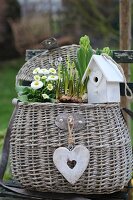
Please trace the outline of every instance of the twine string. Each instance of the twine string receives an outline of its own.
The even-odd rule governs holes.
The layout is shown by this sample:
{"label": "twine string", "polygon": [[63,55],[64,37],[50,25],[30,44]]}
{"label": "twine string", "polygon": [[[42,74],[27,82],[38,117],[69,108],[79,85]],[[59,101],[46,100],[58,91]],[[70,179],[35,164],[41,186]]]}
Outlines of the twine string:
{"label": "twine string", "polygon": [[[125,95],[127,98],[127,99],[131,100],[133,98],[133,94],[132,91],[127,84],[127,82],[124,72],[123,68],[120,66],[122,65],[120,65],[113,60],[112,57],[111,57],[105,53],[100,54],[106,58],[106,59],[110,59],[118,68],[122,74],[124,79],[125,86],[124,91],[125,89]],[[129,93],[131,95],[128,95],[128,91]]]}
{"label": "twine string", "polygon": [[68,126],[68,145],[70,146],[74,144],[74,139],[72,133],[74,125],[74,120],[73,116],[70,115],[67,120]]}

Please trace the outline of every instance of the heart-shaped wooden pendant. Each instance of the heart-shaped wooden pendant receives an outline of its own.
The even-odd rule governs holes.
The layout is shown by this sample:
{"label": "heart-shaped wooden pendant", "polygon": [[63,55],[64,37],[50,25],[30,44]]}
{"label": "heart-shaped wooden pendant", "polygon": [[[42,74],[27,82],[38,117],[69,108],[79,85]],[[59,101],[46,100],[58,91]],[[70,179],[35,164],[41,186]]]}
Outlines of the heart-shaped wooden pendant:
{"label": "heart-shaped wooden pendant", "polygon": [[84,146],[80,145],[78,145],[71,151],[64,147],[60,147],[55,150],[53,156],[53,161],[56,167],[59,171],[65,178],[69,183],[74,184],[75,184],[82,175],[86,169],[89,162],[90,157],[90,153],[88,149]]}

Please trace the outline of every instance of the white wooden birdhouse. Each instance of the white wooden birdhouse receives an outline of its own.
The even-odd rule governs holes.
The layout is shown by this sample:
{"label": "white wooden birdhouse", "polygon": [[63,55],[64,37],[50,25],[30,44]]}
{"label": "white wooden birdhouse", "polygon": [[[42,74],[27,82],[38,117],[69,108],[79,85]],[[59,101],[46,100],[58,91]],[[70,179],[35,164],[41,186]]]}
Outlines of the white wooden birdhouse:
{"label": "white wooden birdhouse", "polygon": [[[124,79],[122,74],[115,63],[110,59],[102,55],[93,55],[83,76],[82,80],[84,83],[84,81],[88,75],[89,77],[89,78],[87,86],[88,99],[88,103],[101,103],[116,102],[120,102],[120,88],[119,84],[120,82],[124,82]],[[89,72],[90,70],[90,74]]]}

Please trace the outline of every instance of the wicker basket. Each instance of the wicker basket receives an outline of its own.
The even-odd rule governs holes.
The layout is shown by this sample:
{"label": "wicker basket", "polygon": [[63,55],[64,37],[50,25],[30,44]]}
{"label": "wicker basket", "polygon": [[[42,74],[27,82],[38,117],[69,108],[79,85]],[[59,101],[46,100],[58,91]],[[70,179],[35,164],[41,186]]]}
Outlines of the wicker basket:
{"label": "wicker basket", "polygon": [[[86,104],[67,104],[59,103],[55,104],[49,103],[26,103],[18,102],[16,115],[12,126],[10,144],[10,157],[12,173],[15,179],[19,181],[24,187],[31,190],[44,191],[81,193],[85,194],[94,193],[111,193],[119,190],[126,186],[131,177],[132,167],[132,155],[131,142],[126,124],[121,112],[119,105],[115,103],[109,104],[96,104],[92,105]],[[73,115],[81,115],[85,122],[85,125],[79,130],[73,129],[73,135],[76,145],[80,144],[86,146],[90,152],[90,161],[86,170],[77,182],[72,186],[59,172],[53,164],[53,154],[54,150],[61,146],[68,147],[67,136],[68,138],[68,131],[57,126],[56,121],[58,116],[62,115],[62,113],[65,113]],[[17,76],[17,83],[28,82],[32,81],[32,76],[31,78],[32,70],[36,67],[48,67],[48,60],[51,55],[55,60],[60,54],[63,58],[66,58],[66,53],[70,55],[71,59],[75,59],[77,47],[75,44],[70,46],[62,47],[60,50],[56,49],[46,52],[29,60],[20,70]]]}

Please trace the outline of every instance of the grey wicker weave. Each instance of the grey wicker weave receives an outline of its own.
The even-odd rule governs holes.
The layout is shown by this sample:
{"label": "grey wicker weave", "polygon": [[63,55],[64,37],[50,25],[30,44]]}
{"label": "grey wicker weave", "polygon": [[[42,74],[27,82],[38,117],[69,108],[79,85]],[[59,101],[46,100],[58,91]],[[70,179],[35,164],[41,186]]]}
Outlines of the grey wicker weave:
{"label": "grey wicker weave", "polygon": [[44,68],[50,68],[50,66],[49,61],[52,57],[53,61],[58,61],[56,60],[60,57],[62,57],[62,61],[64,64],[67,58],[67,54],[69,56],[72,61],[74,61],[76,58],[76,54],[77,48],[80,46],[76,45],[68,45],[70,46],[65,46],[48,51],[48,50],[43,53],[39,54],[40,55],[35,56],[27,61],[22,67],[19,71],[17,76],[16,79],[16,83],[19,84],[19,82],[24,81],[32,81],[33,79],[32,73],[33,71],[36,67]]}
{"label": "grey wicker weave", "polygon": [[[102,193],[110,193],[118,191],[124,188],[128,183],[131,177],[132,167],[132,154],[131,141],[125,121],[121,112],[119,104],[115,103],[105,104],[96,104],[92,105],[86,104],[75,104],[71,103],[67,104],[59,103],[28,103],[18,102],[16,115],[11,129],[10,148],[10,157],[12,173],[15,179],[19,181],[22,185],[24,187],[31,190],[61,192],[69,193],[70,192],[86,194],[93,193],[91,194]],[[60,128],[55,123],[57,118],[61,113],[79,114],[85,119],[85,126],[80,130],[73,129],[74,145],[82,144],[88,148],[90,152],[90,161],[87,168],[76,184],[72,185],[66,181],[53,164],[53,153],[55,149],[62,146],[64,147],[68,147],[68,131]],[[68,53],[72,59],[76,59],[76,51],[78,46],[72,45],[53,50],[32,58],[21,68],[17,76],[17,84],[25,81],[32,81],[31,75],[34,68],[37,67],[49,67],[49,63],[48,60],[50,55],[56,60],[57,56],[62,56],[64,61]]]}

